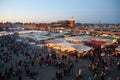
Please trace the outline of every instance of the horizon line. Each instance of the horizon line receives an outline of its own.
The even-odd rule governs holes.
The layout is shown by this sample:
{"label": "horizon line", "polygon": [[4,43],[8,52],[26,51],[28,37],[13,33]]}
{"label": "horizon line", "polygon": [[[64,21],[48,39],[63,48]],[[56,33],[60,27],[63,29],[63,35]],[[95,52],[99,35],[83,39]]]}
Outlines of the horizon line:
{"label": "horizon line", "polygon": [[[22,22],[22,21],[17,21],[15,22],[15,21],[13,22],[12,21],[6,21],[4,22],[2,21],[0,23],[22,23],[25,24],[25,23],[31,23],[31,24],[40,24],[40,23],[46,23],[46,24],[54,23],[55,21],[54,22]],[[99,22],[75,22],[77,24],[78,23],[84,24],[87,23],[87,24],[120,24],[120,23],[116,23],[114,22],[112,23],[112,22],[101,22],[100,20]],[[63,20],[64,21],[64,20]],[[56,22],[57,22],[57,21]]]}

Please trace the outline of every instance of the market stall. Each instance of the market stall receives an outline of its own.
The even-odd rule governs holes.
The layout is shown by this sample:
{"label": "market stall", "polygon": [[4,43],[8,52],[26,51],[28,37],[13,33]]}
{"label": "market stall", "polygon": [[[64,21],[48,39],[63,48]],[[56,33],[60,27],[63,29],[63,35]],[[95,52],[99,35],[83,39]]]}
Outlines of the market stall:
{"label": "market stall", "polygon": [[75,50],[73,47],[70,46],[75,45],[68,42],[61,42],[59,43],[50,43],[46,44],[47,46],[57,50],[63,51],[61,52],[67,51],[67,52]]}
{"label": "market stall", "polygon": [[85,36],[81,36],[69,37],[65,38],[65,40],[73,43],[77,43],[86,42],[90,42],[92,37],[87,35],[83,35]]}
{"label": "market stall", "polygon": [[74,47],[78,53],[78,56],[83,56],[87,55],[89,51],[93,49],[93,48],[86,46],[82,44],[78,44],[80,45],[75,45],[71,46]]}

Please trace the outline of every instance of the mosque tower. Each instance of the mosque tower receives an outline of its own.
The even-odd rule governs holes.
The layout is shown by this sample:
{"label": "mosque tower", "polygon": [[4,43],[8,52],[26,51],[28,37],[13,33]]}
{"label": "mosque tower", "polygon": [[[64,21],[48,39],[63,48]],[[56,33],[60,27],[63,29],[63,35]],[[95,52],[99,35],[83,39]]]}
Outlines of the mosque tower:
{"label": "mosque tower", "polygon": [[74,27],[75,23],[75,19],[76,18],[72,17],[70,23],[70,27]]}

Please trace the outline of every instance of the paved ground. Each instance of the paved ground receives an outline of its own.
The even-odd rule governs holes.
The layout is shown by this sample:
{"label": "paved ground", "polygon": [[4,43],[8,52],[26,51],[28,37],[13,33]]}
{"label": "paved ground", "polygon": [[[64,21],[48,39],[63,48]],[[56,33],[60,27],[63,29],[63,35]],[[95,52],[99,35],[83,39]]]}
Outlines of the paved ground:
{"label": "paved ground", "polygon": [[[53,80],[51,79],[55,78],[55,74],[58,69],[54,66],[49,66],[45,64],[44,65],[43,63],[41,68],[36,62],[34,67],[31,67],[31,71],[39,73],[35,76],[41,80]],[[82,70],[82,78],[80,79],[85,80],[87,80],[90,74],[89,70],[88,69],[88,62],[90,62],[86,59],[79,59],[81,60],[77,63],[75,65],[74,69],[73,74],[72,74],[69,76],[62,77],[64,78],[61,80],[75,80],[75,74],[78,73],[79,68],[83,69]],[[12,62],[13,63],[16,61],[22,60],[26,58],[21,54],[20,55],[16,57],[14,54],[13,59],[11,62],[11,63],[6,63],[5,67],[6,66],[10,67],[10,66]],[[23,72],[22,75],[23,80],[29,80],[29,76],[28,78],[25,74],[25,72]],[[14,79],[17,80],[17,76],[16,79],[14,76],[13,79],[14,80]]]}
{"label": "paved ground", "polygon": [[[55,74],[58,69],[54,66],[49,66],[45,64],[44,65],[43,63],[41,68],[36,62],[34,67],[31,67],[31,71],[39,73],[36,75],[36,78],[40,78],[37,80],[53,80],[51,79],[55,78]],[[75,74],[78,73],[79,68],[83,69],[82,70],[82,78],[81,76],[80,80],[87,80],[89,76],[90,74],[91,76],[91,72],[88,70],[88,66],[89,62],[88,64],[89,60],[87,59],[80,59],[78,63],[76,63],[74,69],[73,74],[72,74],[69,76],[62,77],[64,78],[61,80],[75,80]],[[112,68],[111,66],[111,71],[110,76],[115,79],[117,76],[120,76],[120,71],[119,71],[115,68],[117,68],[114,64]],[[14,54],[13,58],[14,58],[11,62],[13,63],[18,60],[23,60],[25,58],[21,53],[17,58]],[[26,76],[24,72],[22,74],[22,79],[25,80],[29,80],[29,77]],[[12,80],[17,80],[17,76],[16,78],[14,77],[13,76]],[[6,65],[7,66],[9,67],[11,64],[11,63],[8,64],[7,62]]]}

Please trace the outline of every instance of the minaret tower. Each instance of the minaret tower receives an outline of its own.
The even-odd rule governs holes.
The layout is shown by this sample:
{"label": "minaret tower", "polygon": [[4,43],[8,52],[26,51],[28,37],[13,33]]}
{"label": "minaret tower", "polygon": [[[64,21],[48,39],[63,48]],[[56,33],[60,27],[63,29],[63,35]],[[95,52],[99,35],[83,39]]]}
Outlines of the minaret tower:
{"label": "minaret tower", "polygon": [[74,17],[72,17],[70,23],[70,27],[74,27],[75,23],[75,21]]}

